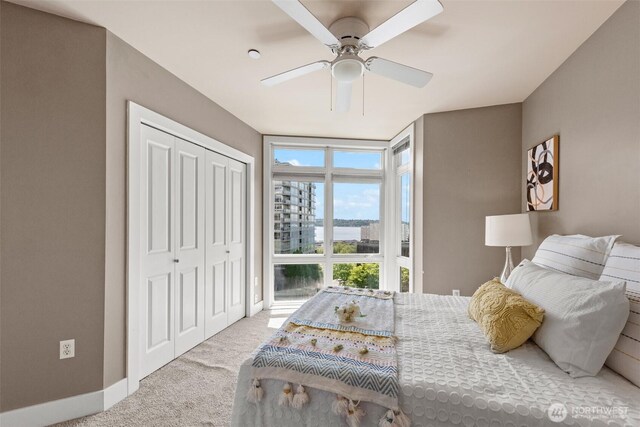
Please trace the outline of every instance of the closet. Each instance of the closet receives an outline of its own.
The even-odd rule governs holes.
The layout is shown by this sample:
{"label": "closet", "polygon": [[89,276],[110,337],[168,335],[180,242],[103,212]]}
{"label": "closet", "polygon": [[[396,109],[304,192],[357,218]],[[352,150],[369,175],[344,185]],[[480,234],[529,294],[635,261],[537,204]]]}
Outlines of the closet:
{"label": "closet", "polygon": [[140,208],[141,212],[139,305],[140,355],[140,378],[144,377],[239,319],[245,316],[246,250],[246,164],[237,161],[149,126],[141,125]]}

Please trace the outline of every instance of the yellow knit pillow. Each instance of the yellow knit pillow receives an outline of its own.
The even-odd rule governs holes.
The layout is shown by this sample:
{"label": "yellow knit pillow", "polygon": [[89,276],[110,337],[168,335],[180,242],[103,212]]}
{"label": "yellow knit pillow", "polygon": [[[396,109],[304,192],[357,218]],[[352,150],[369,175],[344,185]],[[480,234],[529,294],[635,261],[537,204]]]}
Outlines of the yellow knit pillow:
{"label": "yellow knit pillow", "polygon": [[543,309],[527,301],[518,293],[506,287],[496,278],[482,285],[473,295],[468,308],[468,315],[477,322],[490,344],[492,352],[503,353],[518,347],[528,340],[529,338],[541,324],[544,316]]}

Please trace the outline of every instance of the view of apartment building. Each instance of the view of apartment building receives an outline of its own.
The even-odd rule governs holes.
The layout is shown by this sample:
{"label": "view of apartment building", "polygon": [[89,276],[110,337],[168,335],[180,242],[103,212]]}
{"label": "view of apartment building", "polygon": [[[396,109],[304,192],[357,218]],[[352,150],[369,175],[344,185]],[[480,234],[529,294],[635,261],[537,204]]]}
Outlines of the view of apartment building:
{"label": "view of apartment building", "polygon": [[305,253],[315,253],[315,221],[316,187],[314,183],[304,182],[276,181],[274,192],[274,245],[275,253],[282,254]]}

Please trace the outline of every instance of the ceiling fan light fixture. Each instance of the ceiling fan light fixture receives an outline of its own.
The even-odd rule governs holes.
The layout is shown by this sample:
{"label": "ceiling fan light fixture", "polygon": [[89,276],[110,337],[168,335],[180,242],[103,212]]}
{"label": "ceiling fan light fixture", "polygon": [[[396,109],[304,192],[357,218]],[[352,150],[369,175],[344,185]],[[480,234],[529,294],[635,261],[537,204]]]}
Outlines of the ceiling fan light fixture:
{"label": "ceiling fan light fixture", "polygon": [[337,80],[341,82],[351,82],[355,80],[361,76],[363,72],[364,67],[361,61],[354,59],[342,59],[334,63],[332,67],[332,73],[334,77]]}

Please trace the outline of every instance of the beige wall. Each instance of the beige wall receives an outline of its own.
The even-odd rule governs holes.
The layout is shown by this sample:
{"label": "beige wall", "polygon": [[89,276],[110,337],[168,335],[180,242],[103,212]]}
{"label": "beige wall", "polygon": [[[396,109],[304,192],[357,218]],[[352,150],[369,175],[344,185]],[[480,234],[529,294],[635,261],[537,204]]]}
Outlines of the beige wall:
{"label": "beige wall", "polygon": [[[522,148],[522,184],[526,170],[526,152],[533,145],[556,133],[560,135],[559,196],[559,210],[555,212],[540,212],[530,215],[537,225],[536,243],[523,252],[524,256],[531,257],[540,240],[553,233],[567,234],[578,233],[593,235],[622,234],[625,241],[640,244],[640,1],[626,1],[579,49],[524,101],[523,108]],[[523,185],[522,208],[525,209]]]}
{"label": "beige wall", "polygon": [[[484,246],[484,222],[487,215],[516,213],[520,211],[521,143],[521,103],[423,115],[423,147],[417,147],[417,153],[422,152],[423,200],[422,236],[423,254],[423,293],[451,294],[452,289],[459,289],[462,295],[470,295],[484,282],[499,275],[504,264],[504,249]],[[515,249],[514,258],[519,260],[519,250]]]}
{"label": "beige wall", "polygon": [[[106,195],[106,231],[105,322],[104,344],[105,350],[104,381],[105,387],[125,377],[126,325],[125,269],[126,265],[126,101],[131,100],[137,103],[253,156],[256,160],[255,205],[257,221],[254,225],[255,235],[255,271],[261,286],[262,258],[262,135],[112,34],[107,31],[107,139],[106,162],[107,172]],[[262,293],[259,287],[260,300]]]}
{"label": "beige wall", "polygon": [[[2,125],[0,174],[1,178],[1,292],[0,403],[2,411],[102,389],[103,370],[105,203],[105,55],[106,35],[104,30],[3,2],[1,21],[1,92],[0,121]],[[76,358],[59,361],[59,340],[76,339]]]}

